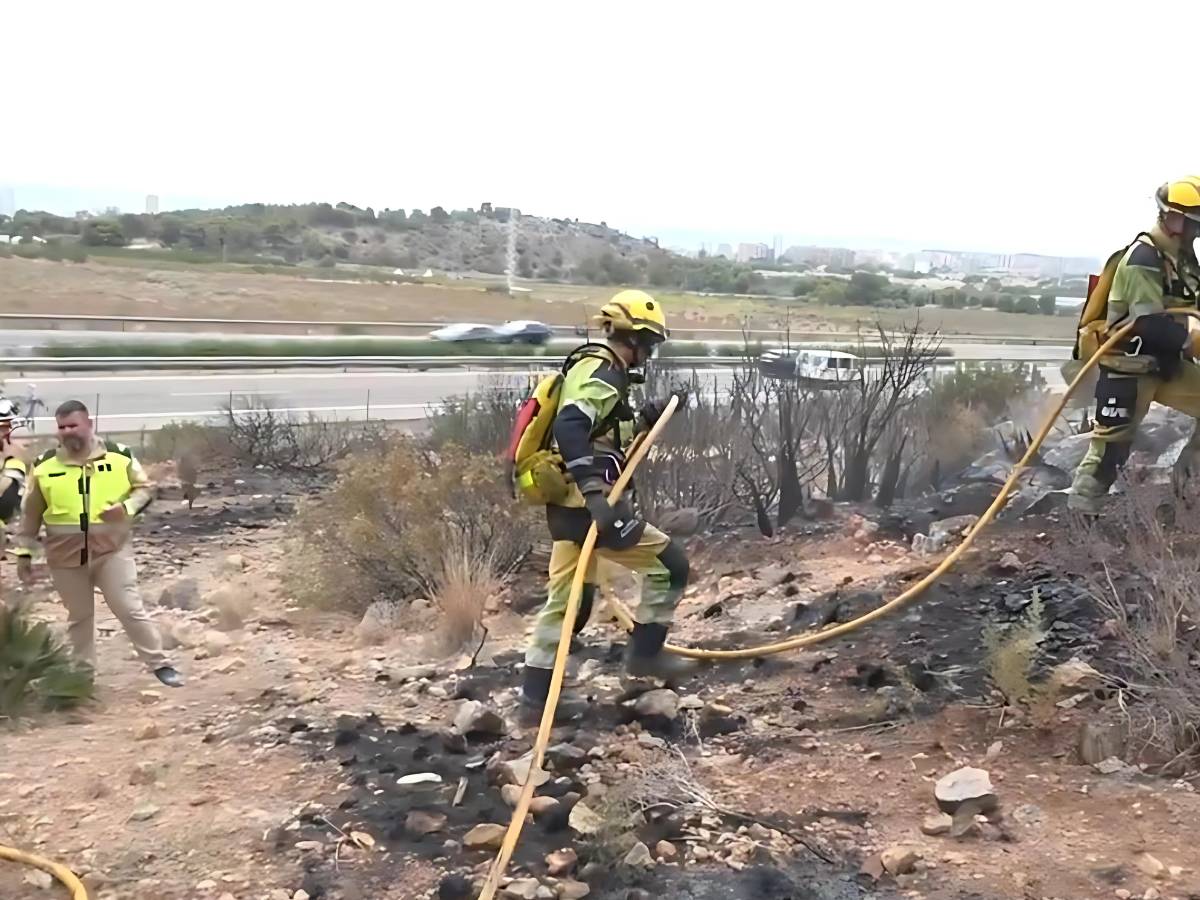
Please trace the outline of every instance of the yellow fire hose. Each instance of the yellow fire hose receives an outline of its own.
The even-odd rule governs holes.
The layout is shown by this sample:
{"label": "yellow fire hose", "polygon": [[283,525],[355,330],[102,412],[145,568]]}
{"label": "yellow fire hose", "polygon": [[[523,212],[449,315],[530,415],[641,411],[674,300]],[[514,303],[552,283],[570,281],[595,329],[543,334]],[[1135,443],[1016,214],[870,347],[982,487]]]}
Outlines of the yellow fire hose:
{"label": "yellow fire hose", "polygon": [[[1132,322],[1115,331],[1082,366],[1022,457],[1015,465],[1010,475],[991,504],[965,535],[963,541],[923,578],[892,600],[844,624],[770,644],[734,650],[710,650],[667,644],[665,649],[673,654],[699,660],[736,660],[763,657],[817,644],[845,635],[898,610],[921,595],[954,565],[972,545],[977,537],[993,520],[1006,503],[1024,469],[1036,455],[1071,397],[1105,353],[1123,339],[1134,326]],[[610,598],[615,617],[626,631],[632,629],[633,623],[628,611],[616,599]],[[1200,312],[1178,310],[1178,314],[1200,319]],[[581,564],[587,561],[584,555]]]}
{"label": "yellow fire hose", "polygon": [[71,900],[88,900],[88,895],[84,886],[71,870],[62,865],[37,856],[0,845],[0,859],[6,860],[40,869],[50,874],[65,886],[71,893]]}
{"label": "yellow fire hose", "polygon": [[[982,530],[990,524],[1009,498],[1021,474],[1040,449],[1070,398],[1105,355],[1132,330],[1135,323],[1131,322],[1114,331],[1081,367],[1000,490],[993,502],[967,533],[961,543],[928,574],[894,599],[849,622],[821,631],[762,646],[735,650],[713,650],[667,645],[665,649],[672,653],[694,659],[729,660],[761,657],[816,644],[847,634],[895,611],[917,598],[951,568],[972,545]],[[547,699],[533,749],[530,769],[500,849],[484,884],[479,900],[494,900],[525,823],[535,788],[534,772],[541,770],[561,690],[571,637],[588,567],[596,542],[596,530],[593,524],[585,538],[566,606]],[[632,451],[627,466],[611,492],[610,502],[615,503],[620,497],[636,469],[675,411],[678,401],[673,397],[660,419]],[[620,624],[629,631],[634,625],[628,610],[614,602],[613,609]],[[1200,312],[1172,309],[1171,313],[1200,319]]]}

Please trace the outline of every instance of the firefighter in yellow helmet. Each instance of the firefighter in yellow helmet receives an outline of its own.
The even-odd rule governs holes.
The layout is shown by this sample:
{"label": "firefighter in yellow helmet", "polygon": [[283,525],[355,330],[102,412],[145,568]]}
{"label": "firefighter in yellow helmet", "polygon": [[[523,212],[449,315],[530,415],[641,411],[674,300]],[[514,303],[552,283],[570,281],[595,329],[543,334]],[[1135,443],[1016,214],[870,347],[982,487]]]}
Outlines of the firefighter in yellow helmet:
{"label": "firefighter in yellow helmet", "polygon": [[[1154,401],[1200,419],[1200,332],[1190,319],[1166,313],[1171,309],[1196,309],[1200,286],[1200,265],[1197,261],[1195,242],[1200,236],[1200,176],[1189,176],[1161,186],[1156,193],[1158,216],[1154,226],[1130,244],[1117,264],[1107,302],[1106,331],[1134,321],[1134,330],[1126,341],[1102,359],[1096,391],[1097,407],[1089,450],[1075,472],[1069,507],[1084,513],[1096,515],[1129,454],[1138,426]],[[1200,432],[1195,434],[1179,459],[1185,467],[1200,446]]]}
{"label": "firefighter in yellow helmet", "polygon": [[[667,401],[648,401],[637,414],[630,406],[629,388],[638,378],[634,371],[643,367],[669,335],[664,312],[657,300],[641,290],[624,290],[605,303],[596,319],[603,331],[606,343],[585,345],[569,355],[552,436],[573,485],[563,503],[546,506],[548,526],[553,542],[549,571],[547,603],[539,612],[526,654],[521,702],[523,722],[531,724],[539,718],[546,700],[567,601],[584,540],[593,521],[598,531],[596,555],[640,574],[643,593],[626,653],[626,669],[631,675],[672,679],[687,674],[687,663],[664,654],[663,646],[676,606],[688,582],[689,566],[683,550],[661,531],[641,519],[627,498],[610,507],[607,497],[625,463],[625,449],[637,430],[654,425]],[[588,619],[595,592],[595,560],[593,556],[576,625],[577,632]],[[559,704],[559,719],[573,718],[580,711],[578,702],[566,699]]]}

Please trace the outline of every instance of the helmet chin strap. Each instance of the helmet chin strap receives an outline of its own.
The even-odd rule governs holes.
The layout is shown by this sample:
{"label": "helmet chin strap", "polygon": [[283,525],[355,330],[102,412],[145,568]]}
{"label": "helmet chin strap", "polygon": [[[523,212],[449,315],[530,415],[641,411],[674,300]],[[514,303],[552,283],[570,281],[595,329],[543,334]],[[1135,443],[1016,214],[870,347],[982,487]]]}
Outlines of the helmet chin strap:
{"label": "helmet chin strap", "polygon": [[[652,356],[653,347],[638,339],[638,332],[618,331],[610,331],[607,336],[609,341],[619,345],[630,352],[633,357],[632,361],[626,361],[630,383],[641,384],[645,382],[645,375],[637,370],[642,369]],[[640,362],[640,357],[645,350],[647,359]]]}

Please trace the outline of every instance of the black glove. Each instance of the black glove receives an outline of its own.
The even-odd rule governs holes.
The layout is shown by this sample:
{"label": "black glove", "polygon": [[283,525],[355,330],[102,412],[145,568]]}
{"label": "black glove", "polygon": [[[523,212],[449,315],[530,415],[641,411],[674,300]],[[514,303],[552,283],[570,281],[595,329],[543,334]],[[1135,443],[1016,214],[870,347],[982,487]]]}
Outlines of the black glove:
{"label": "black glove", "polygon": [[647,401],[640,410],[640,418],[643,429],[648,430],[656,424],[672,398],[678,398],[677,409],[682,409],[686,407],[689,396],[688,390],[684,388],[679,388],[672,391],[666,399]]}
{"label": "black glove", "polygon": [[628,502],[622,498],[614,506],[609,504],[607,499],[601,492],[589,492],[584,495],[586,506],[597,528],[597,545],[611,549],[628,549],[638,544],[645,529],[645,523],[637,518]]}

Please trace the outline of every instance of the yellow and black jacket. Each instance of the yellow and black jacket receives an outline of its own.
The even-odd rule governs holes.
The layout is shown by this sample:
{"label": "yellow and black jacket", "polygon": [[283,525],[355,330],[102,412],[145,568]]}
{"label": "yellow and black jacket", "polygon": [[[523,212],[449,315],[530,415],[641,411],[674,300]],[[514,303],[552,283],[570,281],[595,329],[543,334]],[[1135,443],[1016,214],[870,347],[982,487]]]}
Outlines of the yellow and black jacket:
{"label": "yellow and black jacket", "polygon": [[[0,469],[0,547],[7,542],[7,532],[5,528],[13,519],[20,507],[27,474],[27,466],[20,457],[5,454]],[[16,556],[27,556],[31,553],[27,548],[17,547],[13,551]]]}
{"label": "yellow and black jacket", "polygon": [[[153,486],[141,465],[125,445],[96,438],[88,453],[74,458],[61,446],[42,455],[36,460],[25,492],[20,533],[28,546],[35,539],[40,528],[46,526],[45,551],[48,565],[54,568],[78,567],[121,549],[128,540],[131,520],[143,511],[153,499]],[[124,521],[109,523],[100,516],[107,508],[121,504],[126,513]]]}

